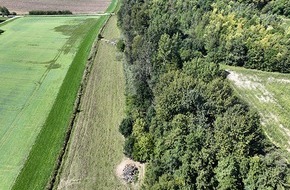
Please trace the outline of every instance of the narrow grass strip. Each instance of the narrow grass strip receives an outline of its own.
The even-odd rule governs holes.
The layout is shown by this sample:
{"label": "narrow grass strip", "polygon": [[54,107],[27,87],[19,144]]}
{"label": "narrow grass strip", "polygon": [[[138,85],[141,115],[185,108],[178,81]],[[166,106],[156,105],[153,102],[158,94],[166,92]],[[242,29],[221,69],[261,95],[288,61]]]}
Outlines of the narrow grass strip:
{"label": "narrow grass strip", "polygon": [[69,69],[58,94],[51,111],[45,123],[32,148],[25,164],[17,178],[12,189],[19,190],[39,190],[45,188],[57,163],[58,157],[62,148],[67,130],[73,110],[74,104],[86,64],[90,51],[92,45],[97,35],[107,19],[107,16],[101,16],[98,20],[91,28],[81,44],[77,53]]}
{"label": "narrow grass strip", "polygon": [[112,0],[111,4],[109,6],[106,11],[106,13],[112,13],[116,12],[116,10],[119,4],[119,0]]}
{"label": "narrow grass strip", "polygon": [[6,19],[6,20],[0,23],[0,27],[5,25],[19,18],[22,18],[20,17],[14,17],[12,18]]}

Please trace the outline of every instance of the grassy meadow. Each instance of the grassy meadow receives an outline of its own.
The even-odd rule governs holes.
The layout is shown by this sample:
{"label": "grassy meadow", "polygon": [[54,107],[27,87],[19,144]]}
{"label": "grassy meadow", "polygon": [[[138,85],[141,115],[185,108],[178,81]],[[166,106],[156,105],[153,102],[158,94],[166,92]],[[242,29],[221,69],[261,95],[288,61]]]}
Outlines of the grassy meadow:
{"label": "grassy meadow", "polygon": [[126,188],[115,175],[116,166],[122,161],[123,157],[122,147],[123,143],[123,137],[118,131],[118,127],[124,115],[125,99],[124,95],[125,91],[125,82],[122,63],[116,60],[116,47],[108,41],[115,41],[120,35],[116,23],[116,16],[112,16],[107,24],[102,35],[105,39],[100,41],[93,67],[83,97],[80,108],[81,112],[78,115],[65,157],[58,177],[59,185],[54,189],[65,190],[94,189],[110,190],[115,189],[121,190]]}
{"label": "grassy meadow", "polygon": [[228,77],[231,82],[233,87],[243,100],[247,102],[257,110],[260,114],[265,133],[276,145],[290,152],[290,117],[289,119],[290,111],[290,74],[286,74],[266,72],[242,68],[238,67],[222,66],[222,67],[230,72],[230,74]]}
{"label": "grassy meadow", "polygon": [[[91,42],[95,35],[84,44],[82,38],[86,37],[87,33],[91,33],[97,31],[100,24],[99,17],[23,17],[15,20],[4,25],[0,25],[0,29],[5,31],[0,37],[0,89],[0,118],[1,122],[0,127],[0,189],[10,189],[24,164],[33,145],[39,133],[42,134],[45,129],[44,124],[52,121],[50,110],[55,107],[55,101],[59,99],[60,94],[59,90],[64,84],[67,79],[66,75],[73,72],[77,79],[80,79],[78,71],[70,71],[73,67],[77,67],[79,63],[81,68],[86,63],[81,63],[87,54],[86,52],[79,52],[77,48],[90,46]],[[53,143],[47,149],[47,145],[54,141],[54,133],[57,133],[57,129],[65,130],[64,126],[57,124],[50,128],[48,136],[52,140],[44,142],[46,147],[42,147],[36,152],[38,159],[51,156],[46,152],[53,154],[52,148]],[[40,177],[44,177],[45,171],[37,170],[37,166],[33,166],[34,173]],[[62,115],[55,110],[54,114],[60,117],[69,119],[70,115]],[[24,186],[16,189],[32,189]],[[36,177],[31,170],[29,175]],[[31,153],[28,160],[34,157]],[[33,184],[33,180],[25,182]],[[88,47],[82,51],[88,51]],[[63,97],[63,99],[69,99],[69,97]],[[76,94],[73,91],[69,94]],[[85,54],[82,58],[80,55]]]}

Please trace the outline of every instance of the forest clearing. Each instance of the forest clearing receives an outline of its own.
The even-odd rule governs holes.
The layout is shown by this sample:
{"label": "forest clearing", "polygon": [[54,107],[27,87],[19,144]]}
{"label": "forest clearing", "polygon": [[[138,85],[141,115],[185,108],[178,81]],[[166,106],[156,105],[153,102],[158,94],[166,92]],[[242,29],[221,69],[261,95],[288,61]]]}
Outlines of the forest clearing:
{"label": "forest clearing", "polygon": [[290,75],[288,74],[275,73],[248,69],[236,67],[223,66],[229,73],[228,78],[232,83],[234,88],[239,96],[248,103],[252,106],[259,112],[264,129],[267,136],[278,146],[290,152],[290,117],[289,119],[290,111],[290,96],[289,98],[290,90]]}

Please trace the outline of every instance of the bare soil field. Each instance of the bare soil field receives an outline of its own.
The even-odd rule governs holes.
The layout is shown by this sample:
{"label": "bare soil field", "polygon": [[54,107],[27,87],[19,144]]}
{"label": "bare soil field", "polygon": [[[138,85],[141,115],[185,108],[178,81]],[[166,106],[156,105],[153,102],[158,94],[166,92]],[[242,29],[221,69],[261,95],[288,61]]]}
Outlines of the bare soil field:
{"label": "bare soil field", "polygon": [[88,13],[88,14],[104,12],[108,7],[111,2],[111,0],[61,0],[0,0],[0,6],[4,6],[8,8],[11,12],[15,12],[18,14],[27,14],[29,11],[34,10],[43,10],[47,11],[52,10],[69,10],[73,12],[73,13],[82,14]]}

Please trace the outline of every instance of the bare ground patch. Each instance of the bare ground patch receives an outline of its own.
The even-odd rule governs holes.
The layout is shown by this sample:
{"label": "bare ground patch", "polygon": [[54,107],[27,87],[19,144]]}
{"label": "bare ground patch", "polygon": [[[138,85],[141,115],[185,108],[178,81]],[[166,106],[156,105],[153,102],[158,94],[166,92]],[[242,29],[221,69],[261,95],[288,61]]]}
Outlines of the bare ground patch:
{"label": "bare ground patch", "polygon": [[[139,189],[141,184],[142,184],[142,180],[144,179],[145,171],[145,164],[144,164],[137,162],[134,161],[128,158],[125,158],[116,168],[116,174],[117,176],[122,182],[123,183],[129,186],[133,189]],[[132,166],[138,168],[138,172],[137,181],[132,183],[128,183],[126,179],[127,176],[126,171],[125,172],[127,166]]]}
{"label": "bare ground patch", "polygon": [[265,87],[261,82],[257,76],[246,76],[233,71],[228,70],[226,71],[230,73],[228,76],[228,79],[234,82],[235,85],[239,88],[243,88],[249,90],[253,90],[260,91],[260,94],[257,95],[257,99],[258,98],[260,102],[269,103],[269,102],[273,103],[277,102],[274,97],[272,93],[268,91]]}

